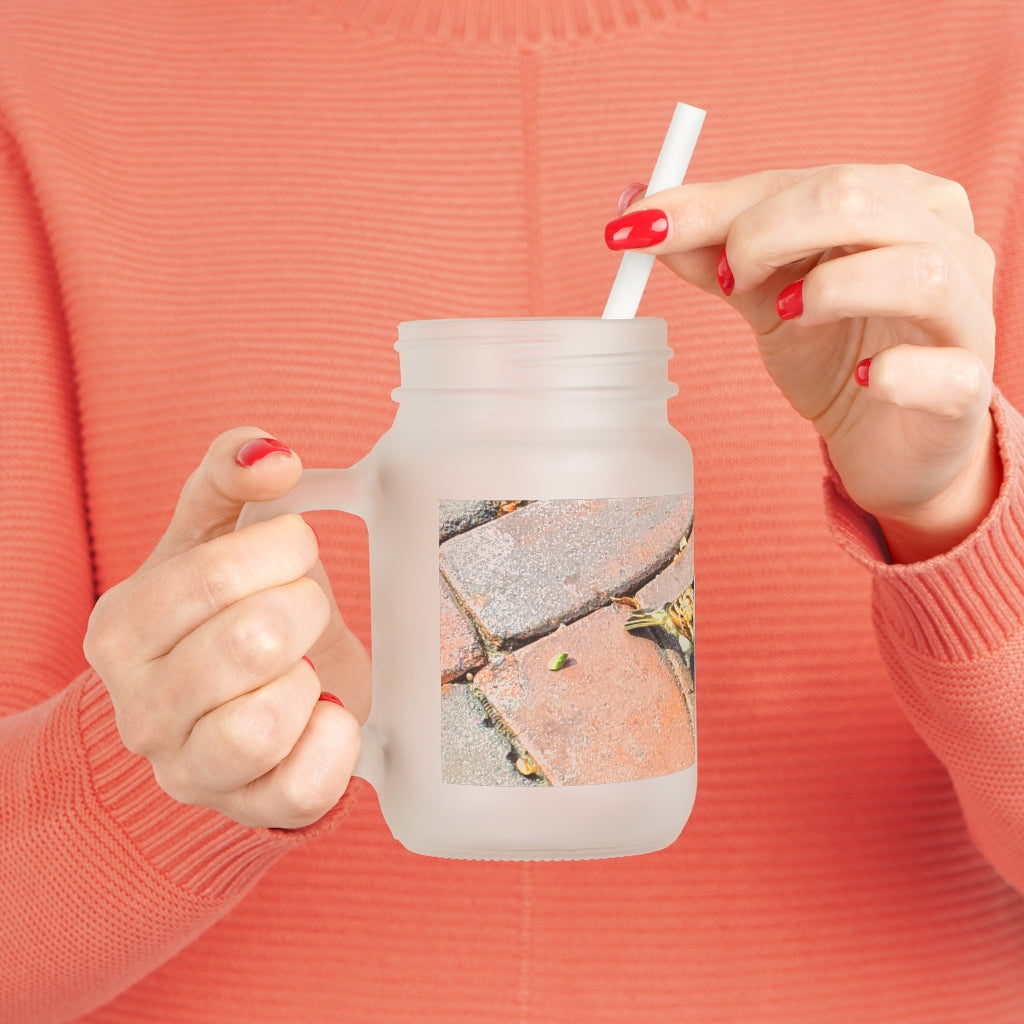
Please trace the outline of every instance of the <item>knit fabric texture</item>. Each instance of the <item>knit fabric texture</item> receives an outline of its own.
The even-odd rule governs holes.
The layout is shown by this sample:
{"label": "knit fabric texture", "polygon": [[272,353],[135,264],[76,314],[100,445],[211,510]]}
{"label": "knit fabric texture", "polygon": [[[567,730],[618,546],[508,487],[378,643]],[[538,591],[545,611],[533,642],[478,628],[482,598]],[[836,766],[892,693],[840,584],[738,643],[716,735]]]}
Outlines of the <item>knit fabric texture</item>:
{"label": "knit fabric texture", "polygon": [[[878,1021],[1007,1024],[1024,1020],[1024,432],[1024,264],[1017,244],[1024,193],[1024,9],[1016,0],[759,4],[734,0],[309,0],[44,3],[0,0],[0,434],[4,439],[0,515],[0,1022],[259,1024],[291,1022],[798,1024]],[[766,168],[897,161],[962,182],[971,197],[978,231],[997,252],[997,422],[1005,482],[989,519],[954,552],[918,565],[887,565],[874,522],[849,502],[811,427],[791,410],[764,372],[747,325],[724,303],[655,266],[640,312],[667,319],[679,392],[668,409],[695,452],[700,777],[696,809],[680,839],[664,852],[626,859],[542,864],[447,861],[408,854],[388,833],[372,790],[358,781],[321,823],[297,832],[246,829],[213,812],[174,803],[120,741],[106,688],[85,663],[81,644],[95,597],[135,571],[163,533],[183,482],[217,433],[249,423],[293,446],[307,466],[349,466],[368,452],[394,416],[396,323],[432,317],[600,314],[618,263],[600,237],[624,185],[649,173],[676,100],[709,111],[689,179],[717,180]],[[343,615],[369,645],[367,542],[360,522],[325,514],[315,522]]]}

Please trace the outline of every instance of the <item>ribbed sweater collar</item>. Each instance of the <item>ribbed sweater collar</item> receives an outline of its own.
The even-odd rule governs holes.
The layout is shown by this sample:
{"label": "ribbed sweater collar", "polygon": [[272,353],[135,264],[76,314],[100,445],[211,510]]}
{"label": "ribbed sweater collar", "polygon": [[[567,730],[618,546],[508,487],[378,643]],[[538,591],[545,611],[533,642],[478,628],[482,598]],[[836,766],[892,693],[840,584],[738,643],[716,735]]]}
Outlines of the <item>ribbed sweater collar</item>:
{"label": "ribbed sweater collar", "polygon": [[436,40],[532,45],[602,36],[656,25],[677,14],[695,12],[705,8],[707,0],[321,0],[319,6],[336,19],[352,28]]}

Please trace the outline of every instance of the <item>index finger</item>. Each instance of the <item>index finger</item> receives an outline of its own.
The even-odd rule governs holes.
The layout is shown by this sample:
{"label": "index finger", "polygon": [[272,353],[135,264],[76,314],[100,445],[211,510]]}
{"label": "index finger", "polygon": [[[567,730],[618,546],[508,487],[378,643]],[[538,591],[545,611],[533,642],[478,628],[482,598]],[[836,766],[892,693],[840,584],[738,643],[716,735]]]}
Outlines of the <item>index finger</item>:
{"label": "index finger", "polygon": [[[722,245],[732,224],[740,215],[775,195],[806,179],[832,169],[838,165],[824,165],[816,167],[762,171],[718,182],[686,184],[645,196],[627,209],[625,215],[644,209],[661,209],[669,220],[669,229],[664,241],[645,250],[658,255],[679,254]],[[963,187],[957,183],[905,165],[851,165],[846,165],[851,172],[878,176],[905,193],[919,204],[954,227],[967,232],[973,232],[974,223],[969,201]]]}
{"label": "index finger", "polygon": [[215,538],[142,570],[119,586],[126,589],[118,606],[132,608],[131,620],[117,625],[124,642],[130,643],[138,661],[152,661],[169,653],[181,640],[219,612],[254,593],[287,584],[309,574],[318,563],[319,549],[315,533],[298,514],[286,514]]}

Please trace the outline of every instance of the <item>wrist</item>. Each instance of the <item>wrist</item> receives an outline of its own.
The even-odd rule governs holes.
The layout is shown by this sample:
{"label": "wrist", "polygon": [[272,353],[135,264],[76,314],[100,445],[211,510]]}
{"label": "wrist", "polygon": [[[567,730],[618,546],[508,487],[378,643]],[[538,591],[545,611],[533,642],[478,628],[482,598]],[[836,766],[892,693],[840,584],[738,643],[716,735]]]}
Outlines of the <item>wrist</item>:
{"label": "wrist", "polygon": [[990,414],[985,421],[970,459],[952,482],[937,495],[925,503],[900,514],[874,514],[886,541],[891,562],[903,564],[922,561],[949,551],[973,533],[986,517],[998,496],[1002,482],[1003,470],[993,418]]}

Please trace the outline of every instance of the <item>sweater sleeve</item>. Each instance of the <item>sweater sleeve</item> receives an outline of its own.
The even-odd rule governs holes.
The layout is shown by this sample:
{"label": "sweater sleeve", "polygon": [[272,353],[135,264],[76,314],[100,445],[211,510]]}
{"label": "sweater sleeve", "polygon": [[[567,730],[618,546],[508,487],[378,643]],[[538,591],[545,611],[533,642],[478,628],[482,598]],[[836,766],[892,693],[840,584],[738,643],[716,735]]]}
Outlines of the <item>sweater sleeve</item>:
{"label": "sweater sleeve", "polygon": [[1024,473],[1024,419],[997,391],[992,405],[1004,471],[1001,493],[984,522],[968,539],[946,554],[919,563],[888,565],[884,545],[875,521],[852,503],[831,466],[826,481],[826,506],[838,541],[873,574],[873,620],[876,635],[898,699],[915,728],[948,770],[974,842],[993,865],[1011,884],[1024,893]]}
{"label": "sweater sleeve", "polygon": [[0,852],[0,1018],[27,1024],[70,1020],[106,1002],[175,953],[228,911],[284,851],[331,827],[344,813],[345,801],[315,826],[296,832],[246,829],[212,811],[176,804],[155,784],[147,762],[128,753],[120,742],[106,688],[84,662],[82,640],[94,599],[86,493],[79,446],[73,365],[60,295],[60,280],[24,164],[10,138],[0,133],[0,398],[0,435],[3,439],[3,483],[0,487]]}

